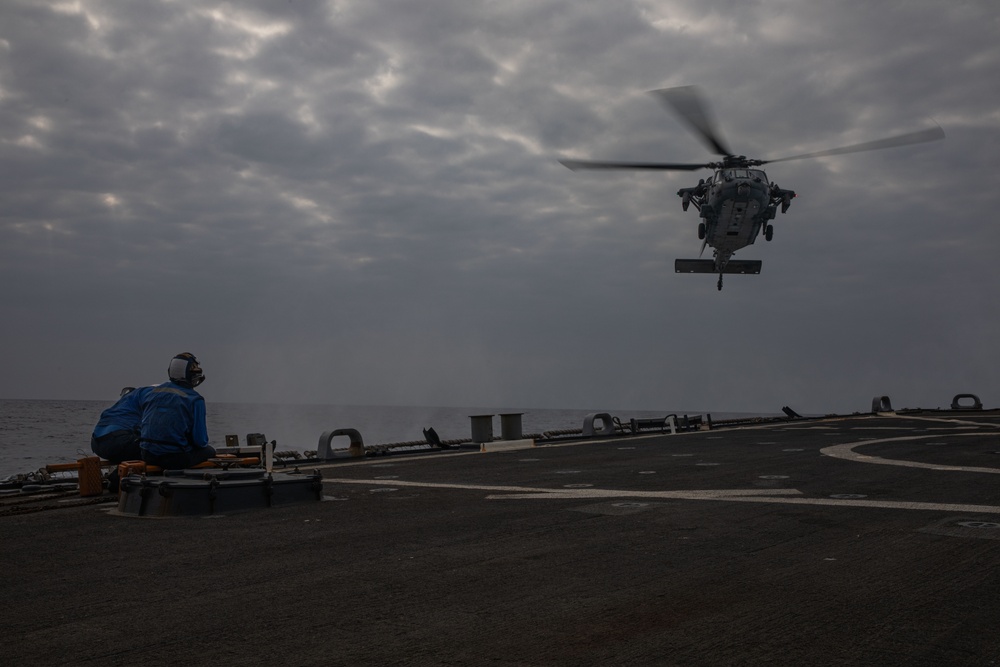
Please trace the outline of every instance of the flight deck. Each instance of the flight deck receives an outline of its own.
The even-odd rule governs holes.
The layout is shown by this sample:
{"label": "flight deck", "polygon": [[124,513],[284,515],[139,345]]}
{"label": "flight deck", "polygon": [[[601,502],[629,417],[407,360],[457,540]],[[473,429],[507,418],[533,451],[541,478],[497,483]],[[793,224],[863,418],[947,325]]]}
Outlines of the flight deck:
{"label": "flight deck", "polygon": [[110,504],[0,517],[0,556],[6,564],[2,654],[7,664],[231,664],[366,665],[416,664],[565,665],[596,664],[717,665],[996,664],[1000,652],[1000,411],[945,410],[802,419],[684,433],[599,437],[489,451],[454,448],[431,454],[378,456],[320,466],[324,501],[264,511],[198,518],[143,519],[113,516]]}

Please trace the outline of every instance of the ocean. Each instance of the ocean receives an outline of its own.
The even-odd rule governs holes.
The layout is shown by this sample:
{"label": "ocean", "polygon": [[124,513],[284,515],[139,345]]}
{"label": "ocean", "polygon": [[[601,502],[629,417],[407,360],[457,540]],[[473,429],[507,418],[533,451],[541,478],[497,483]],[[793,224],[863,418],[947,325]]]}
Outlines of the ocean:
{"label": "ocean", "polygon": [[[662,417],[670,413],[695,415],[704,413],[678,411],[520,409],[480,408],[293,405],[272,405],[207,402],[207,423],[211,444],[224,447],[226,434],[236,434],[243,445],[247,433],[263,433],[268,441],[276,440],[278,451],[316,450],[319,437],[325,431],[352,427],[360,432],[366,445],[374,445],[423,440],[423,428],[433,427],[442,440],[469,438],[471,434],[471,415],[523,412],[522,429],[525,434],[539,433],[549,430],[580,429],[585,416],[594,412],[607,412],[627,423],[628,419]],[[50,400],[5,400],[0,400],[0,479],[16,474],[36,471],[47,464],[71,462],[90,454],[90,434],[100,415],[114,401]],[[744,413],[712,413],[717,420],[748,416]],[[500,436],[500,418],[494,417],[494,434]]]}

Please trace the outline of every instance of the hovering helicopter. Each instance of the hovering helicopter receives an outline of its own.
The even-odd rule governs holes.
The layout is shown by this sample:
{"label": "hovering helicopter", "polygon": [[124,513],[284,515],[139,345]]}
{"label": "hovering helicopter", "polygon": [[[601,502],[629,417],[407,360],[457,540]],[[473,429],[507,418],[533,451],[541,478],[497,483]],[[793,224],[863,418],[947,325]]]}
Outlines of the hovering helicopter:
{"label": "hovering helicopter", "polygon": [[762,230],[766,241],[772,241],[774,231],[772,223],[779,205],[782,213],[786,213],[796,193],[771,182],[760,166],[772,163],[882,149],[943,139],[944,131],[938,127],[844,147],[768,160],[752,159],[732,153],[718,132],[696,87],[685,86],[651,91],[671,108],[721,160],[707,163],[663,163],[560,160],[562,164],[572,170],[593,169],[689,171],[712,169],[715,174],[706,179],[700,179],[698,185],[678,190],[684,212],[692,203],[699,212],[698,236],[702,243],[702,255],[707,245],[714,249],[714,259],[675,259],[675,273],[718,273],[718,287],[721,291],[724,274],[760,274],[761,260],[733,260],[732,256],[736,251],[753,244]]}

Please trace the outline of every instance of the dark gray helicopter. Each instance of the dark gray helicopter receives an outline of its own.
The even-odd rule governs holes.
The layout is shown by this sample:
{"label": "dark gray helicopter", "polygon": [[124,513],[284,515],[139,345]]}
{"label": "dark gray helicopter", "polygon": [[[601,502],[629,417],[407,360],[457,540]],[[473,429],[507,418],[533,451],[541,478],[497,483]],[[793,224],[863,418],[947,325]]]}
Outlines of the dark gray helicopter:
{"label": "dark gray helicopter", "polygon": [[708,246],[714,248],[714,259],[675,259],[675,271],[679,273],[715,273],[719,274],[718,289],[722,289],[723,274],[760,274],[761,260],[732,260],[732,255],[738,250],[754,243],[762,229],[767,242],[773,239],[773,226],[769,221],[774,219],[778,206],[784,214],[797,193],[780,187],[769,181],[765,172],[758,168],[764,164],[882,149],[942,139],[945,134],[940,127],[844,147],[768,160],[752,159],[732,153],[721,138],[696,87],[685,86],[652,91],[684,120],[713,152],[724,157],[721,161],[702,163],[661,163],[560,160],[562,164],[573,170],[594,169],[694,171],[701,169],[715,169],[714,176],[700,180],[697,186],[680,189],[677,194],[681,197],[683,211],[693,203],[702,219],[698,226],[698,238],[703,240],[702,251]]}

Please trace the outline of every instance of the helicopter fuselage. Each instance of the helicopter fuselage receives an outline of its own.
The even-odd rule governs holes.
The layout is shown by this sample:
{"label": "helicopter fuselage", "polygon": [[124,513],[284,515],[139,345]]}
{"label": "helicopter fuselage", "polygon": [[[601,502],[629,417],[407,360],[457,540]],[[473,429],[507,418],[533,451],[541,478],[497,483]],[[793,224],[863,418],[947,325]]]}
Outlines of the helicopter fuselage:
{"label": "helicopter fuselage", "polygon": [[789,190],[784,190],[769,182],[766,174],[763,170],[748,168],[723,168],[716,171],[713,176],[692,188],[684,188],[678,191],[684,210],[693,203],[702,218],[698,228],[699,238],[715,250],[716,259],[720,269],[734,252],[755,242],[762,229],[769,241],[774,230],[768,222],[774,219],[779,206],[786,211],[795,193]]}

